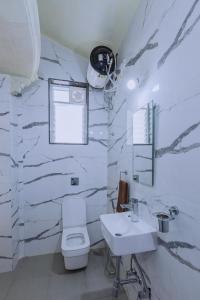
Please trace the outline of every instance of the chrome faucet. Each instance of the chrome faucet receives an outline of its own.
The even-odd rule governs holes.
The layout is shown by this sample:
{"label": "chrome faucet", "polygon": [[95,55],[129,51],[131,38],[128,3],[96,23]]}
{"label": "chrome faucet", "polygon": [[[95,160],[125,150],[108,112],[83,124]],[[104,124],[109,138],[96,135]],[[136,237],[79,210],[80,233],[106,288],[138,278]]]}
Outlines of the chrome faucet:
{"label": "chrome faucet", "polygon": [[131,220],[132,222],[136,222],[138,221],[139,213],[139,203],[138,199],[134,198],[132,198],[128,201],[130,202],[126,204],[120,204],[121,208],[126,209],[128,209],[131,213]]}

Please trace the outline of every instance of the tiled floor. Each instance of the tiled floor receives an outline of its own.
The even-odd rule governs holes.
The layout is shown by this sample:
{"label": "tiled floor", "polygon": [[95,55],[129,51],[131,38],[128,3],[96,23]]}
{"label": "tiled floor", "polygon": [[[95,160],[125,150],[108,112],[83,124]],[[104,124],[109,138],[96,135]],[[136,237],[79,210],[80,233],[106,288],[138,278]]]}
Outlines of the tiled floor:
{"label": "tiled floor", "polygon": [[[112,279],[107,278],[104,274],[104,257],[95,252],[90,254],[88,267],[85,270],[70,272],[65,271],[62,257],[60,254],[48,255],[22,259],[14,272],[0,274],[0,300],[101,300],[108,300],[112,299],[111,295]],[[127,299],[123,293],[119,296],[118,300],[125,300]]]}

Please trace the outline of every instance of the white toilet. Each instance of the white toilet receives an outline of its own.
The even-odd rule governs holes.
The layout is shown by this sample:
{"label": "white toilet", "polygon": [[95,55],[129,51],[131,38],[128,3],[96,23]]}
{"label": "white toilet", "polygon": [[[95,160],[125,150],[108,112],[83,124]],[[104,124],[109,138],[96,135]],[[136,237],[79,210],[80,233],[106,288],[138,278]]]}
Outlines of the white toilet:
{"label": "white toilet", "polygon": [[90,248],[90,242],[86,225],[86,206],[85,199],[79,198],[80,199],[69,199],[64,201],[62,207],[62,214],[63,226],[62,241],[61,246],[63,257],[64,255],[65,268],[69,270],[73,270],[82,268],[87,266],[88,262],[88,255]]}

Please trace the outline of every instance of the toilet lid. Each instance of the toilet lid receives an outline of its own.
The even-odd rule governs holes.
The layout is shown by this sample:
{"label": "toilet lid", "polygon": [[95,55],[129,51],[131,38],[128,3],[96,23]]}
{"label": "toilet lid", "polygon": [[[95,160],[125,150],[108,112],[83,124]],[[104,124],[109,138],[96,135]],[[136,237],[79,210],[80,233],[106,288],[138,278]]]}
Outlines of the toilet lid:
{"label": "toilet lid", "polygon": [[75,234],[70,234],[67,236],[66,237],[66,246],[69,247],[74,247],[83,245],[85,243],[85,239],[83,234],[79,233],[73,233]]}

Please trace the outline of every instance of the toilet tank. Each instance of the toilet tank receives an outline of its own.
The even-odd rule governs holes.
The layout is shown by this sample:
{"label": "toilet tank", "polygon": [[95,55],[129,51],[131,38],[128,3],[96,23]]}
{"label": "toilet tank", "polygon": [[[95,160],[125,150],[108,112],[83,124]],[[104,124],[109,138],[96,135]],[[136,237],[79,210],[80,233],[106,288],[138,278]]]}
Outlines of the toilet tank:
{"label": "toilet tank", "polygon": [[72,199],[67,199],[63,201],[62,208],[62,212],[63,228],[71,227],[82,226],[86,225],[86,204],[85,199],[81,198],[70,198]]}

